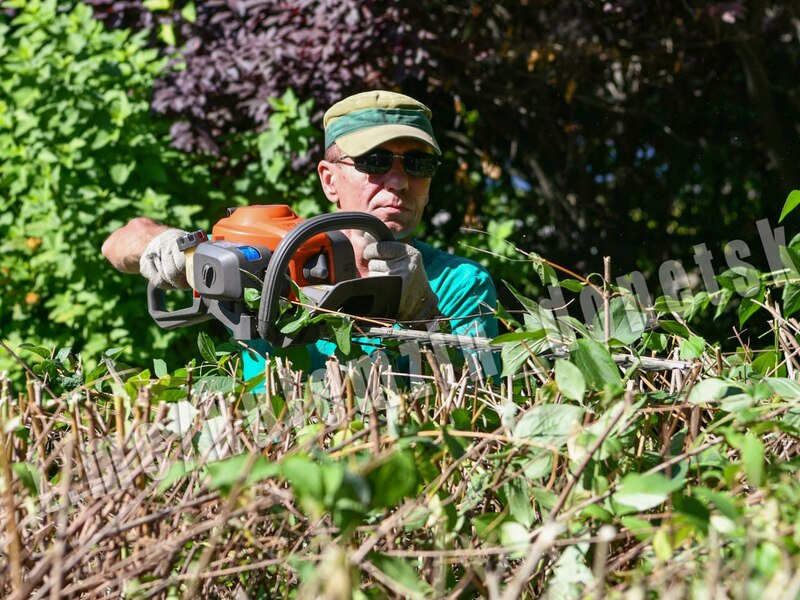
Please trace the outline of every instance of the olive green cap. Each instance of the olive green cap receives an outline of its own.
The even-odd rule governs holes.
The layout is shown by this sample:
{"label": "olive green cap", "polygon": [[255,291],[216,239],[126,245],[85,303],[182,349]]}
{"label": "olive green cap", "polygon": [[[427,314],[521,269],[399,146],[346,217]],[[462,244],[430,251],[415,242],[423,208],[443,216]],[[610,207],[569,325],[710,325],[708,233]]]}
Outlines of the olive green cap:
{"label": "olive green cap", "polygon": [[442,155],[431,126],[432,113],[429,108],[420,102],[406,95],[384,90],[375,90],[361,93],[350,96],[334,104],[324,115],[323,124],[325,131],[325,145],[326,149],[335,143],[348,156],[359,156],[388,141],[400,138],[418,139],[432,148],[436,154]]}

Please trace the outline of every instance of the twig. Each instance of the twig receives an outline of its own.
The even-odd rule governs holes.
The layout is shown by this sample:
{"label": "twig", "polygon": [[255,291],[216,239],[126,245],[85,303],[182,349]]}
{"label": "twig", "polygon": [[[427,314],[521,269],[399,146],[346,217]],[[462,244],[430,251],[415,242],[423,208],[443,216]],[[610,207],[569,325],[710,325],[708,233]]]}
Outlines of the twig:
{"label": "twig", "polygon": [[549,549],[553,544],[558,536],[564,529],[563,525],[551,522],[539,529],[539,533],[530,550],[530,552],[510,583],[509,583],[500,599],[503,600],[516,600],[521,597],[523,589],[529,579],[536,569],[545,551]]}
{"label": "twig", "polygon": [[6,422],[0,418],[0,464],[5,482],[4,493],[6,520],[6,533],[8,537],[8,549],[12,586],[12,592],[21,594],[22,582],[22,546],[17,523],[16,507],[14,495],[13,477],[6,452],[7,440],[5,433]]}
{"label": "twig", "polygon": [[609,344],[611,337],[611,313],[610,309],[611,295],[611,256],[603,256],[604,272],[603,297],[604,317],[604,341],[607,346]]}

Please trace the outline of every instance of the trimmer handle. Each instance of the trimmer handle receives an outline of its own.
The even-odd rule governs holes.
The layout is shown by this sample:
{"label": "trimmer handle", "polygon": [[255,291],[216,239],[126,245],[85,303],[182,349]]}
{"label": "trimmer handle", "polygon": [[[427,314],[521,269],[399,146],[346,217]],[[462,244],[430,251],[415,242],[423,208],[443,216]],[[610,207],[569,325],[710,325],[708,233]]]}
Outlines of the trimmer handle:
{"label": "trimmer handle", "polygon": [[161,328],[169,330],[192,325],[213,319],[213,315],[208,313],[208,307],[202,298],[194,298],[191,306],[169,312],[166,308],[166,291],[148,282],[147,296],[149,313]]}
{"label": "trimmer handle", "polygon": [[261,300],[258,314],[257,327],[258,333],[263,339],[273,343],[279,341],[279,332],[275,326],[279,312],[279,299],[285,283],[286,273],[293,256],[306,240],[319,234],[335,231],[354,229],[370,233],[377,237],[379,241],[394,241],[393,234],[381,220],[366,213],[349,211],[315,216],[299,224],[286,235],[274,250],[265,274]]}

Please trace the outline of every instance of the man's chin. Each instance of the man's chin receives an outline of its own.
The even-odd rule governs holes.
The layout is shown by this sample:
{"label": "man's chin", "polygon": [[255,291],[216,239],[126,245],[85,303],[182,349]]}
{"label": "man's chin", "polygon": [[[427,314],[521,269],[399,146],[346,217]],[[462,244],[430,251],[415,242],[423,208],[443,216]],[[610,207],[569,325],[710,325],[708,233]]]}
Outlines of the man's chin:
{"label": "man's chin", "polygon": [[413,235],[414,229],[406,224],[390,221],[383,221],[391,232],[395,240],[404,240],[409,238]]}

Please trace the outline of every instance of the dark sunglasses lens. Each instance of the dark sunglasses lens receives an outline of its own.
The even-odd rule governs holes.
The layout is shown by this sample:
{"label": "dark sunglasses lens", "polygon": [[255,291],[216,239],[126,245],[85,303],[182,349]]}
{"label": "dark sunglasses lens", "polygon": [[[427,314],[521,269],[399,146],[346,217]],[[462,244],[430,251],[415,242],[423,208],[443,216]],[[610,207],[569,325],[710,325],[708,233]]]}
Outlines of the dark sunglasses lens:
{"label": "dark sunglasses lens", "polygon": [[413,177],[419,177],[428,178],[434,175],[440,163],[439,158],[431,154],[420,152],[411,152],[404,155],[403,161],[406,172]]}
{"label": "dark sunglasses lens", "polygon": [[[403,165],[408,175],[413,177],[428,178],[434,175],[440,163],[439,159],[434,155],[423,152],[410,152],[402,156]],[[379,149],[369,153],[353,158],[356,169],[366,174],[386,174],[391,168],[395,155],[387,150]]]}
{"label": "dark sunglasses lens", "polygon": [[356,169],[362,172],[370,174],[383,174],[389,171],[392,165],[393,157],[391,152],[383,150],[377,150],[372,152],[353,158]]}

